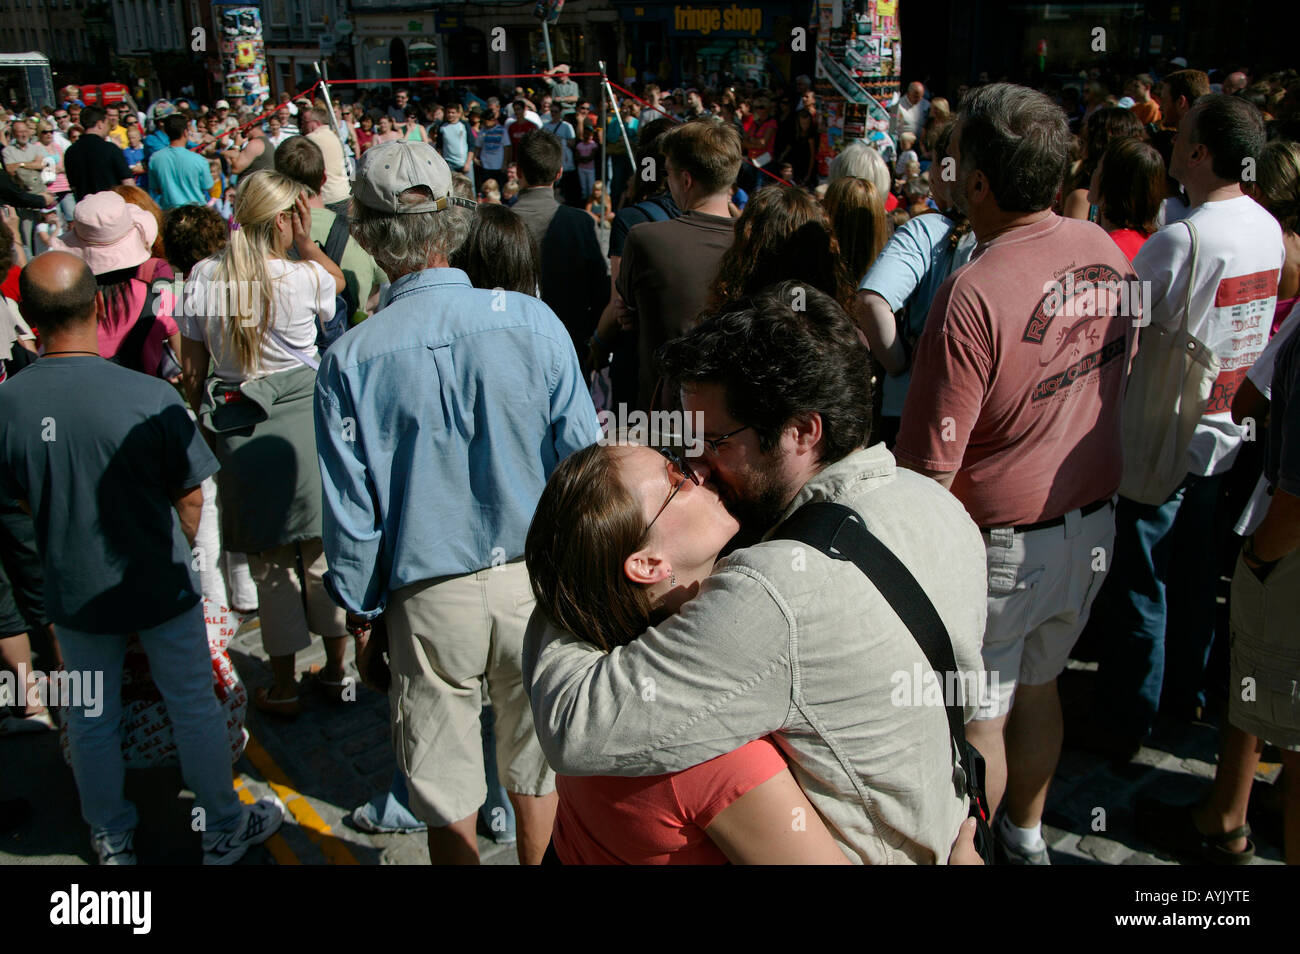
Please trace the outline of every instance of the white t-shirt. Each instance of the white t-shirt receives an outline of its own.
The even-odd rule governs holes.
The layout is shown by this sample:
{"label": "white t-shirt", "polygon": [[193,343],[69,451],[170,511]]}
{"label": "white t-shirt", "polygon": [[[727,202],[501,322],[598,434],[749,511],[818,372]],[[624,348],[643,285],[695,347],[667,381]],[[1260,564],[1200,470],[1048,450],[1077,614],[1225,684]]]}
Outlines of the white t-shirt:
{"label": "white t-shirt", "polygon": [[905,132],[912,132],[919,138],[927,119],[930,108],[930,102],[923,97],[914,105],[904,95],[894,109],[895,119],[895,128],[894,132],[896,137]]}
{"label": "white t-shirt", "polygon": [[[1293,308],[1246,375],[1265,398],[1271,398],[1271,386],[1276,358],[1282,347],[1300,324],[1300,303]],[[1243,537],[1253,533],[1266,516],[1270,499],[1267,479],[1261,474],[1254,492],[1243,511],[1233,531]],[[1263,422],[1255,422],[1255,440],[1263,440]]]}
{"label": "white t-shirt", "polygon": [[[268,333],[262,340],[260,369],[253,373],[246,373],[225,343],[225,326],[230,319],[221,315],[223,300],[220,287],[214,280],[217,265],[215,257],[197,263],[186,283],[183,314],[175,315],[181,334],[188,339],[204,342],[215,363],[215,373],[221,380],[232,384],[303,366],[301,361]],[[317,320],[329,321],[335,313],[335,282],[323,266],[314,261],[302,262],[275,259],[268,263],[268,271],[273,283],[273,310],[270,327],[290,346],[313,358],[318,357],[316,346]]]}
{"label": "white t-shirt", "polygon": [[[1251,198],[1241,195],[1233,199],[1204,203],[1185,216],[1197,229],[1199,248],[1188,323],[1189,331],[1214,352],[1222,364],[1206,410],[1189,447],[1189,473],[1204,476],[1224,473],[1233,465],[1244,429],[1231,421],[1231,403],[1242,378],[1264,349],[1275,308],[1278,282],[1285,255],[1281,229],[1276,220]],[[1190,233],[1184,224],[1178,223],[1162,228],[1145,243],[1132,263],[1142,281],[1151,283],[1146,310],[1154,324],[1172,328],[1180,323],[1190,269]]]}

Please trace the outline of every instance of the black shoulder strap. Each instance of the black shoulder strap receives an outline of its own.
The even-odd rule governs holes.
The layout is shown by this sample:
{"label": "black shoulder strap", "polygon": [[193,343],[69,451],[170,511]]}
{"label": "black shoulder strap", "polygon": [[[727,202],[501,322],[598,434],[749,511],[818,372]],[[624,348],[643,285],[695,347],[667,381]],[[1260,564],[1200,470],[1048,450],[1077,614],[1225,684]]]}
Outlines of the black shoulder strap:
{"label": "black shoulder strap", "polygon": [[343,217],[336,214],[327,236],[323,251],[336,265],[341,265],[341,261],[344,254],[349,236],[348,221]]}
{"label": "black shoulder strap", "polygon": [[152,328],[156,321],[157,305],[160,297],[159,290],[150,284],[139,315],[132,327],[120,344],[117,353],[118,363],[127,368],[151,375],[157,369],[148,369],[144,367],[143,352]]}
{"label": "black shoulder strap", "polygon": [[[777,537],[808,544],[833,559],[851,561],[865,574],[907,627],[945,687],[949,684],[945,674],[958,672],[951,643],[945,626],[924,590],[897,556],[869,531],[856,512],[845,506],[829,502],[814,502],[802,506],[777,529]],[[950,731],[957,754],[965,753],[964,714],[960,705],[946,699],[946,710]]]}

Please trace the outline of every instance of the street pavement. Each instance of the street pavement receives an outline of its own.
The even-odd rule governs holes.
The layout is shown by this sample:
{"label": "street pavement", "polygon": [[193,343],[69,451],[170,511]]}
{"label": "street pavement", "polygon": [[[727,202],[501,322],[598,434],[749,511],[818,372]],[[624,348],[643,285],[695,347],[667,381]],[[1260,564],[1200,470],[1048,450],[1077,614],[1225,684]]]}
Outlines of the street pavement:
{"label": "street pavement", "polygon": [[[354,807],[387,790],[395,766],[390,745],[386,698],[359,685],[355,702],[332,703],[303,687],[304,713],[288,723],[249,710],[250,745],[235,768],[245,798],[277,794],[290,810],[281,833],[240,863],[249,864],[426,864],[427,850],[423,834],[368,835],[349,827],[344,820]],[[1200,723],[1169,736],[1156,735],[1131,764],[1120,768],[1084,751],[1066,748],[1048,799],[1044,830],[1054,864],[1171,864],[1174,860],[1156,853],[1134,832],[1132,807],[1137,793],[1152,794],[1174,801],[1193,801],[1213,776],[1217,736],[1216,727]],[[54,734],[0,739],[6,769],[0,797],[25,796],[33,805],[33,818],[23,829],[0,837],[0,864],[88,864],[94,861],[70,771],[62,761]],[[142,863],[195,863],[200,859],[199,836],[190,832],[191,793],[186,792],[177,768],[128,772],[128,793],[142,809],[136,847]],[[272,683],[255,617],[245,624],[231,643],[231,656],[249,690]],[[1079,718],[1090,701],[1094,665],[1072,662],[1060,685],[1067,718]],[[1257,864],[1281,864],[1279,823],[1254,818]],[[517,864],[513,845],[499,845],[480,835],[481,857],[486,864]],[[300,671],[325,660],[319,640],[298,658]],[[1270,790],[1279,773],[1277,765],[1265,765],[1257,780]],[[1256,801],[1268,793],[1257,784]]]}

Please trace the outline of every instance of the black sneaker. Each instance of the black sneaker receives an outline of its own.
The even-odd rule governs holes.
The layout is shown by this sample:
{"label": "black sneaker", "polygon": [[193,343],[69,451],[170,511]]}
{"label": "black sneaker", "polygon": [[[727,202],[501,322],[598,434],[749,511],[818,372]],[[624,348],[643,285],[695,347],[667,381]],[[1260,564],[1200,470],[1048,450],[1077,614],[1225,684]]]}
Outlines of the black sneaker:
{"label": "black sneaker", "polygon": [[263,843],[278,831],[284,821],[284,807],[276,797],[261,799],[251,805],[245,806],[240,823],[234,830],[228,832],[206,833],[203,839],[204,854],[203,865],[233,865],[245,855],[250,847]]}

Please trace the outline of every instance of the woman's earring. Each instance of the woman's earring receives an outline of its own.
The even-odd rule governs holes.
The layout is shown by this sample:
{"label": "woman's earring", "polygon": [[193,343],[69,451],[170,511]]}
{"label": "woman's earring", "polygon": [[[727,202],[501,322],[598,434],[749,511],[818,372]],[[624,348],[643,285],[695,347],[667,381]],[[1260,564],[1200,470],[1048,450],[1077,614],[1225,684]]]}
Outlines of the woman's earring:
{"label": "woman's earring", "polygon": [[675,572],[670,570],[670,585],[677,586],[677,580],[675,574]]}

